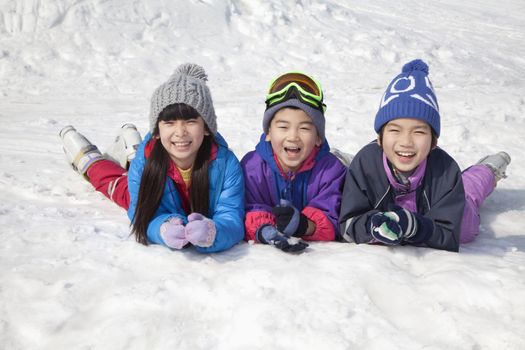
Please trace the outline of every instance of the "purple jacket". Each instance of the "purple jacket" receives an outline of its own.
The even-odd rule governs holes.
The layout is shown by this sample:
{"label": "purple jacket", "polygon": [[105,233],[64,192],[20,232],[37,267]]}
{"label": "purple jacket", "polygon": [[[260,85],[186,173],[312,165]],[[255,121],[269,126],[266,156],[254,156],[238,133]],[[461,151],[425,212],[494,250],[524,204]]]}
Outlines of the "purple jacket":
{"label": "purple jacket", "polygon": [[346,171],[345,167],[330,151],[326,140],[319,149],[313,151],[311,158],[307,159],[299,171],[290,178],[281,172],[274,157],[270,142],[265,141],[265,134],[263,134],[255,150],[245,155],[241,162],[245,178],[245,192],[246,214],[245,224],[246,230],[246,240],[255,240],[255,234],[258,228],[265,224],[275,224],[275,219],[271,211],[272,207],[278,205],[281,198],[289,201],[310,220],[316,224],[316,229],[313,235],[303,237],[308,240],[334,240],[338,230],[338,217],[340,206],[342,188]]}

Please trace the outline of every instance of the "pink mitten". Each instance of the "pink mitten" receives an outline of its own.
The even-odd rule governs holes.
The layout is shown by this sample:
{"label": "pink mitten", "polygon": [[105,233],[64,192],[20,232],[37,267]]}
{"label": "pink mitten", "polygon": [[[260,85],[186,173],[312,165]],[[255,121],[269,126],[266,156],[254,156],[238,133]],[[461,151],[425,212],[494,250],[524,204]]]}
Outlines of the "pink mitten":
{"label": "pink mitten", "polygon": [[206,217],[199,213],[191,213],[188,217],[188,223],[186,226],[186,239],[190,242],[196,246],[203,247],[210,247],[214,242],[216,234],[216,228],[214,222],[210,219]]}
{"label": "pink mitten", "polygon": [[186,234],[182,219],[177,217],[174,217],[163,223],[160,228],[160,234],[162,239],[167,246],[174,249],[180,249],[184,247],[188,242],[186,238]]}

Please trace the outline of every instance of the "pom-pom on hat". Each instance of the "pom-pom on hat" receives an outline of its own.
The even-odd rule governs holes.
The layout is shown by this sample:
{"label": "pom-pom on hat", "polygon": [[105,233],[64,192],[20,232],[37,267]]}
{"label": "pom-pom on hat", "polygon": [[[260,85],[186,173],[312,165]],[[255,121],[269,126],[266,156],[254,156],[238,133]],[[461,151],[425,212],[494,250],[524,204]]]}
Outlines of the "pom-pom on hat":
{"label": "pom-pom on hat", "polygon": [[213,134],[217,134],[217,127],[216,116],[210,91],[206,84],[207,79],[207,75],[204,69],[200,65],[189,63],[179,65],[169,79],[155,90],[151,98],[150,119],[150,131],[153,132],[160,112],[169,105],[177,103],[183,103],[188,105],[195,109],[204,120],[209,129]]}
{"label": "pom-pom on hat", "polygon": [[420,59],[416,59],[407,63],[403,66],[401,74],[395,77],[388,86],[381,100],[379,110],[376,115],[374,126],[375,131],[379,133],[382,127],[387,123],[392,120],[400,118],[412,118],[421,120],[429,124],[438,138],[440,134],[440,118],[438,102],[432,85],[428,77],[429,69],[428,65]]}

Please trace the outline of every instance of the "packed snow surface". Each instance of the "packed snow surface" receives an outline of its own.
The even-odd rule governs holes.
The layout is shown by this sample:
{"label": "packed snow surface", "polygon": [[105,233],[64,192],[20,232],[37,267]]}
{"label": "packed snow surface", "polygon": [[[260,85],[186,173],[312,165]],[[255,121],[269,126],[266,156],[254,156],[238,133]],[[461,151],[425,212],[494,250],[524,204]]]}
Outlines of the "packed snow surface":
{"label": "packed snow surface", "polygon": [[[148,1],[130,0],[1,0],[0,11],[0,349],[525,349],[525,142],[525,4],[519,0],[440,1],[232,0]],[[272,247],[243,242],[222,254],[200,255],[192,248],[176,252],[160,246],[142,246],[129,237],[129,221],[124,211],[98,193],[66,164],[57,132],[70,123],[103,150],[124,123],[130,122],[147,133],[150,94],[183,62],[197,62],[207,70],[220,130],[239,159],[254,147],[262,130],[265,89],[274,76],[290,70],[305,71],[320,80],[325,90],[327,134],[331,146],[353,154],[375,137],[372,124],[383,91],[405,62],[415,58],[427,61],[443,117],[440,144],[464,169],[486,154],[506,150],[512,157],[507,179],[500,182],[481,210],[481,233],[475,242],[462,246],[459,253],[412,247],[390,247],[335,243],[314,243],[302,255],[288,255]]]}

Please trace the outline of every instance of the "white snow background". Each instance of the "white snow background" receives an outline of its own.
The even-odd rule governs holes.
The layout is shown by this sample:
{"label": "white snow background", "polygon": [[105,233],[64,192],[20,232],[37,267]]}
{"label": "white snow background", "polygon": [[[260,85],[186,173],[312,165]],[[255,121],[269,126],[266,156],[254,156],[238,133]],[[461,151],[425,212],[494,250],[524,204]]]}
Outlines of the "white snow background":
{"label": "white snow background", "polygon": [[[415,1],[255,0],[146,0],[0,0],[0,349],[525,349],[525,161],[523,156],[525,125],[525,2],[518,0]],[[507,179],[501,181],[482,209],[481,234],[474,243],[462,246],[459,253],[412,247],[389,247],[315,242],[304,255],[288,255],[272,247],[243,242],[227,252],[203,256],[190,249],[175,252],[160,246],[142,246],[129,237],[129,222],[125,212],[98,193],[66,164],[57,132],[69,123],[104,150],[123,123],[133,122],[144,135],[148,127],[149,97],[180,63],[196,62],[207,70],[220,130],[238,157],[253,149],[260,135],[265,91],[270,80],[287,70],[302,70],[321,80],[327,97],[327,137],[331,145],[353,154],[374,137],[373,121],[383,91],[405,62],[418,57],[427,61],[441,108],[442,124],[441,146],[465,168],[488,153],[506,150],[512,157]]]}

